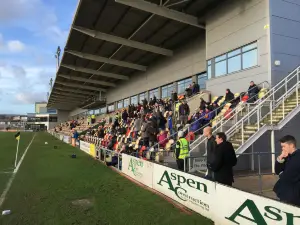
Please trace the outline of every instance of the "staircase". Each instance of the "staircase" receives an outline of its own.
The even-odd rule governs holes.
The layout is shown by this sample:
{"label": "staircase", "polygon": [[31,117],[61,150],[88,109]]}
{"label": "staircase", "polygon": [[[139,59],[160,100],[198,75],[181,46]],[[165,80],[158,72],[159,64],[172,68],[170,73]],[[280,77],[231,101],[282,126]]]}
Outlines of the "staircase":
{"label": "staircase", "polygon": [[[218,126],[213,128],[213,134],[224,131],[228,139],[232,144],[237,154],[241,154],[246,150],[262,135],[268,130],[279,130],[296,115],[300,110],[300,95],[299,91],[300,85],[300,67],[296,68],[296,69],[267,92],[263,99],[261,99],[259,103],[254,106],[250,106],[250,110],[244,110],[248,107],[244,106],[239,112],[235,111],[233,117],[239,114],[237,113],[242,113],[242,116],[234,121],[228,129],[228,121],[222,120],[221,124],[217,124]],[[196,156],[194,152],[198,152],[202,148],[201,155],[206,154],[203,150],[206,139],[202,137],[202,140],[197,142],[191,149],[191,156]]]}

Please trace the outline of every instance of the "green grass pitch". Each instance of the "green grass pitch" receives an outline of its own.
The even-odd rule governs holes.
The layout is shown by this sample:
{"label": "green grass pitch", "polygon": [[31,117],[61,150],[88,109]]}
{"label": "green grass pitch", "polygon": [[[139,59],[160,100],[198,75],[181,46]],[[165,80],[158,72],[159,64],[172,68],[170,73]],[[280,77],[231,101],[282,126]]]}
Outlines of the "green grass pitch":
{"label": "green grass pitch", "polygon": [[[12,214],[0,217],[0,225],[7,225],[128,225],[178,225],[192,224],[207,225],[213,223],[209,220],[196,213],[186,214],[159,196],[138,186],[81,151],[58,140],[46,133],[37,133],[18,171],[4,202],[0,210],[10,209]],[[0,172],[13,166],[16,146],[16,141],[13,133],[0,133]],[[21,133],[20,158],[32,138],[33,133]],[[0,196],[4,188],[11,174],[0,174]],[[74,153],[78,155],[76,159],[69,157]]]}

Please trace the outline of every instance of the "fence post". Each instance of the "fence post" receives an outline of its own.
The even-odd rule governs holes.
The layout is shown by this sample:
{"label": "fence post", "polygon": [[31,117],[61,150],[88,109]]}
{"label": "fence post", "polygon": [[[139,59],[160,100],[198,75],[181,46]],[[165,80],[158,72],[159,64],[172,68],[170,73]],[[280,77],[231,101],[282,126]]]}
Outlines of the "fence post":
{"label": "fence post", "polygon": [[274,129],[272,129],[271,134],[271,155],[272,169],[272,173],[275,174],[275,163],[276,159],[275,152],[275,134]]}
{"label": "fence post", "polygon": [[261,167],[261,163],[260,152],[258,155],[258,162],[259,176],[259,188],[261,195],[263,193],[262,186],[262,182]]}
{"label": "fence post", "polygon": [[254,171],[255,164],[253,163],[255,163],[254,160],[254,148],[252,143],[251,148],[251,170]]}

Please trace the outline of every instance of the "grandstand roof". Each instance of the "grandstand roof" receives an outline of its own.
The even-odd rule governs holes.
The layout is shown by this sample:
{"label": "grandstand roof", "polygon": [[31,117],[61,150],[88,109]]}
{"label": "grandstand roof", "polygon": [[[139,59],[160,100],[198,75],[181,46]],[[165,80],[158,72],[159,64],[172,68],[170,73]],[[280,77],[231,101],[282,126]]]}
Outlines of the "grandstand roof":
{"label": "grandstand roof", "polygon": [[216,6],[221,0],[140,0],[135,1],[119,0],[104,0],[100,1],[90,0],[79,0],[78,5],[62,58],[48,103],[48,107],[60,109],[72,109],[82,104],[82,98],[73,98],[69,95],[74,93],[83,95],[85,99],[89,99],[100,91],[105,92],[110,89],[116,88],[121,81],[130,79],[131,75],[138,72],[145,71],[153,62],[165,57],[172,57],[175,51],[179,46],[200,35],[204,36],[205,30],[205,13]]}

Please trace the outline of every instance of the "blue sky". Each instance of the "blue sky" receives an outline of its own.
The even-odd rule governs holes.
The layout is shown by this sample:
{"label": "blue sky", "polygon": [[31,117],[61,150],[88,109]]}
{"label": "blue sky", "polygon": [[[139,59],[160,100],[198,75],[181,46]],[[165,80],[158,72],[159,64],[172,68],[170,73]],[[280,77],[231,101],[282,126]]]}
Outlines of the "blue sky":
{"label": "blue sky", "polygon": [[56,63],[54,55],[58,45],[63,49],[67,38],[77,4],[77,0],[8,0],[6,1],[0,1],[0,114],[5,113],[25,114],[34,112],[34,102],[39,101],[45,101],[49,87],[49,81],[51,77],[54,79],[56,68]]}

